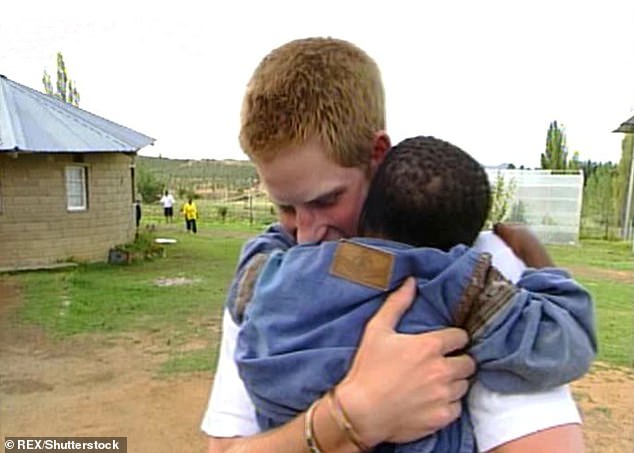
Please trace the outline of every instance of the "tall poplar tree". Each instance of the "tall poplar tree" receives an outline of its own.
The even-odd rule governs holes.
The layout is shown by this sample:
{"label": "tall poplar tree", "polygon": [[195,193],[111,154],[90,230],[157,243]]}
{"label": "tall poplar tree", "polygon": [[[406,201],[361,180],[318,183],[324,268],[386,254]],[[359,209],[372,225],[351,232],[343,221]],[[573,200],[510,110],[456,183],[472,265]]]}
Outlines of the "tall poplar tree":
{"label": "tall poplar tree", "polygon": [[550,123],[547,134],[545,151],[541,155],[541,168],[544,169],[563,170],[567,169],[567,154],[565,130],[557,124],[557,120]]}
{"label": "tall poplar tree", "polygon": [[54,87],[52,83],[51,78],[46,69],[43,71],[42,82],[46,93],[72,105],[79,106],[80,95],[75,82],[69,77],[62,53],[58,51],[57,56],[57,61],[56,82]]}

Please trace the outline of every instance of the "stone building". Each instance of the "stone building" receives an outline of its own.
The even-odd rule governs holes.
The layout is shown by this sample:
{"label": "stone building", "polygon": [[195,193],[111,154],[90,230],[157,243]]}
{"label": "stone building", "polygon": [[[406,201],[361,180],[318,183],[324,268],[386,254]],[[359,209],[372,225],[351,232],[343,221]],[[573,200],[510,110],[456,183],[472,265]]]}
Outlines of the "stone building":
{"label": "stone building", "polygon": [[110,247],[133,240],[135,232],[134,208],[135,186],[135,159],[138,149],[153,143],[154,139],[20,84],[0,75],[0,270],[13,270],[46,267],[67,261],[84,262],[106,261]]}

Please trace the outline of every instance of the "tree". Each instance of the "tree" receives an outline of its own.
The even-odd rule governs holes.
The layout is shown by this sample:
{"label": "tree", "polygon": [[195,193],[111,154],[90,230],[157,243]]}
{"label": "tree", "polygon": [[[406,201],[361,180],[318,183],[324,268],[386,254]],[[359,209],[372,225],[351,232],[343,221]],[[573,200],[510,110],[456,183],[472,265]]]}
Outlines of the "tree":
{"label": "tree", "polygon": [[565,131],[557,124],[557,120],[550,123],[547,134],[546,145],[545,152],[541,154],[541,165],[542,169],[546,169],[565,170],[567,167],[567,153]]}
{"label": "tree", "polygon": [[613,180],[616,176],[616,166],[609,162],[607,163],[598,165],[593,173],[590,177],[584,189],[583,199],[582,214],[585,223],[591,223],[600,227],[603,231],[603,239],[610,239],[610,227],[616,224],[616,213],[614,201]]}
{"label": "tree", "polygon": [[627,198],[630,180],[631,165],[633,161],[634,147],[634,134],[625,134],[622,143],[622,154],[617,169],[617,173],[613,183],[615,208],[620,225],[624,227],[632,220],[624,218],[628,213],[631,217],[632,208],[631,204],[629,212],[627,209]]}
{"label": "tree", "polygon": [[601,164],[590,160],[585,160],[587,161],[580,162],[580,168],[583,172],[584,178],[584,189],[587,183],[590,178]]}
{"label": "tree", "polygon": [[162,180],[158,179],[155,175],[143,167],[139,167],[137,173],[137,189],[141,196],[144,203],[155,203],[158,199],[163,191],[165,184]]}
{"label": "tree", "polygon": [[218,206],[217,209],[218,214],[222,221],[222,223],[225,223],[228,211],[228,207],[224,206]]}
{"label": "tree", "polygon": [[512,207],[511,203],[515,195],[517,187],[516,181],[512,178],[507,182],[502,174],[498,171],[496,181],[492,186],[491,195],[491,207],[485,226],[486,228],[490,228],[496,223],[502,222],[506,220],[511,212]]}
{"label": "tree", "polygon": [[581,169],[583,164],[580,160],[580,156],[579,151],[574,151],[574,152],[571,159],[567,164],[568,169],[573,170],[577,170]]}
{"label": "tree", "polygon": [[75,82],[71,80],[68,74],[62,53],[58,51],[57,56],[57,64],[56,83],[54,88],[52,84],[51,78],[46,69],[43,71],[42,82],[46,93],[72,105],[77,106],[79,105],[80,95]]}

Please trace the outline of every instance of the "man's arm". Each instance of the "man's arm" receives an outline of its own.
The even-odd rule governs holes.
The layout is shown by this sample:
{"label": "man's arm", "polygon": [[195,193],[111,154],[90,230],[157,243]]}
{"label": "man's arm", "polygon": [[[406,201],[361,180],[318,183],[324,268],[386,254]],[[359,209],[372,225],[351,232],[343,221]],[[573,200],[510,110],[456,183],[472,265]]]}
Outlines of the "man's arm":
{"label": "man's arm", "polygon": [[[248,438],[221,438],[209,437],[208,453],[235,452],[270,451],[289,452],[299,452],[308,451],[303,436],[303,418],[299,417],[284,427],[261,435]],[[577,424],[567,424],[542,430],[513,440],[487,451],[489,453],[533,453],[537,451],[547,453],[583,453],[585,450],[581,425]],[[344,441],[344,445],[341,450],[327,450],[330,451],[356,451],[352,445],[347,445]],[[315,415],[315,427],[322,427],[318,420],[324,415],[318,411]]]}
{"label": "man's arm", "polygon": [[[303,429],[304,413],[300,416],[280,428],[273,430],[254,436],[242,438],[220,438],[210,437],[208,445],[208,453],[270,452],[289,453],[307,452],[308,450],[306,442],[304,438]],[[354,449],[327,450],[329,451],[345,453],[347,451],[354,452]]]}
{"label": "man's arm", "polygon": [[[367,325],[351,369],[336,389],[342,404],[365,444],[374,445],[384,441],[405,442],[426,436],[445,426],[460,415],[460,400],[467,390],[467,379],[474,371],[474,361],[465,355],[446,357],[448,353],[463,348],[467,341],[466,333],[456,328],[416,335],[399,334],[393,329],[414,298],[415,288],[413,279],[408,279],[402,287],[390,295],[382,307]],[[251,437],[226,439],[210,438],[208,452],[289,452],[308,451],[303,430],[304,413],[278,429]],[[323,450],[339,452],[356,451],[330,416],[326,404],[318,404],[314,418],[315,434]]]}
{"label": "man's arm", "polygon": [[[547,453],[583,453],[585,449],[581,424],[571,423],[552,427],[528,434],[486,451],[490,453],[532,453],[536,451]],[[520,225],[502,224],[496,224],[493,231],[512,249],[516,256],[529,266],[534,268],[553,267],[555,264],[543,245],[529,229]],[[499,394],[499,399],[508,397]]]}
{"label": "man's arm", "polygon": [[488,453],[532,453],[536,452],[545,453],[583,453],[585,448],[581,426],[578,424],[568,424],[547,429],[518,438],[493,449],[488,451]]}

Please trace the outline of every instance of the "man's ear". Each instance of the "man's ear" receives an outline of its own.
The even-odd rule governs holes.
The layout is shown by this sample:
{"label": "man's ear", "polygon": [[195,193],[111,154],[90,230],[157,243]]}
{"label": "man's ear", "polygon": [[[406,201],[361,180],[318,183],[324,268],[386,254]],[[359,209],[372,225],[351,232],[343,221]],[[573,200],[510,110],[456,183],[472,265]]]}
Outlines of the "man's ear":
{"label": "man's ear", "polygon": [[390,138],[385,131],[379,131],[374,134],[373,142],[371,158],[370,163],[370,168],[372,175],[375,173],[378,167],[382,162],[391,146]]}

